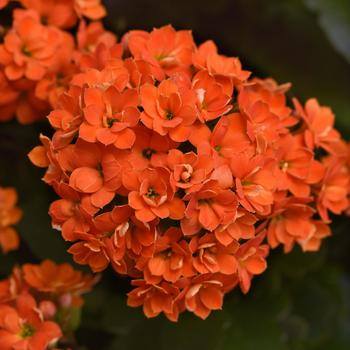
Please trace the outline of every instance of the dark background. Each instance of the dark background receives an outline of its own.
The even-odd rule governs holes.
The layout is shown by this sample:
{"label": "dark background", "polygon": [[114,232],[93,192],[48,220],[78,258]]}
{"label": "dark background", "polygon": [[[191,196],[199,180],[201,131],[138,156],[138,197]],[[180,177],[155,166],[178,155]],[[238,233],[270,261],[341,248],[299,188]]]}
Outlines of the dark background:
{"label": "dark background", "polygon": [[[119,278],[110,271],[105,272],[100,284],[87,296],[78,337],[80,343],[90,350],[159,349],[174,350],[200,349],[205,350],[350,350],[350,218],[338,217],[333,222],[333,236],[325,241],[320,252],[304,254],[297,247],[290,255],[284,255],[280,248],[271,253],[267,272],[254,280],[250,293],[244,297],[238,290],[226,296],[223,310],[212,314],[205,322],[188,314],[182,315],[176,325],[162,317],[148,321],[140,310],[126,307],[126,293],[130,288],[128,279]],[[317,97],[321,104],[330,105],[337,114],[337,125],[346,139],[350,138],[350,0],[193,0],[189,1],[151,0],[105,0],[109,15],[105,22],[108,28],[115,31],[119,37],[129,29],[147,29],[171,23],[177,29],[192,29],[197,44],[210,38],[214,40],[222,53],[240,57],[244,67],[260,77],[274,77],[279,83],[293,82],[290,97],[297,96],[302,101],[309,97]],[[39,132],[49,133],[49,127],[43,123],[32,126],[21,126],[14,122],[0,126],[0,184],[18,188],[24,217],[18,228],[22,239],[21,250],[0,257],[0,272],[3,277],[10,271],[13,264],[50,258],[59,262],[72,260],[65,251],[66,247],[59,234],[51,229],[47,211],[50,202],[56,198],[49,187],[40,181],[43,172],[32,167],[26,157],[30,149],[37,144]]]}

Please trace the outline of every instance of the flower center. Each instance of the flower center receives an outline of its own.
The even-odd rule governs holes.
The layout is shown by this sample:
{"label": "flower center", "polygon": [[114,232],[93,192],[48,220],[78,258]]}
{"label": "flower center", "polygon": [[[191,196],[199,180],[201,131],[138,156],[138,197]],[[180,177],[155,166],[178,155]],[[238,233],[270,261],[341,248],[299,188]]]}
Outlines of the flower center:
{"label": "flower center", "polygon": [[142,151],[142,156],[147,159],[149,160],[156,151],[150,148],[147,148]]}
{"label": "flower center", "polygon": [[155,199],[158,195],[159,197],[159,195],[153,187],[149,187],[146,195],[148,198]]}
{"label": "flower center", "polygon": [[20,334],[19,334],[22,339],[25,339],[31,337],[35,332],[35,328],[31,325],[27,323],[25,323],[22,327]]}
{"label": "flower center", "polygon": [[117,120],[116,118],[108,118],[107,120],[107,124],[108,128],[111,128],[113,125]]}
{"label": "flower center", "polygon": [[175,117],[174,116],[173,112],[169,111],[171,110],[167,110],[165,116],[165,117],[167,120],[171,120]]}
{"label": "flower center", "polygon": [[25,56],[30,57],[31,57],[31,53],[27,47],[25,46],[23,46],[21,50],[21,51]]}
{"label": "flower center", "polygon": [[288,170],[289,165],[287,161],[283,161],[283,160],[279,162],[279,166],[282,171],[285,172]]}

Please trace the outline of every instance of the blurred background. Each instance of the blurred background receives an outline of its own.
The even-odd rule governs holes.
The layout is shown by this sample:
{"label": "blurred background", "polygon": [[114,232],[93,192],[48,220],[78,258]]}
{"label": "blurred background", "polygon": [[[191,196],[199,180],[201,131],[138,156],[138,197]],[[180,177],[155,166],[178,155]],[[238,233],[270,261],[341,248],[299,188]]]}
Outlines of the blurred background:
{"label": "blurred background", "polygon": [[[304,254],[297,247],[290,255],[284,255],[280,248],[271,253],[267,272],[254,279],[250,293],[244,297],[238,290],[226,296],[223,311],[213,313],[205,322],[186,314],[174,325],[162,317],[148,321],[140,310],[126,307],[126,294],[130,289],[128,279],[118,278],[111,270],[105,273],[100,284],[87,296],[78,337],[83,349],[96,350],[152,349],[181,350],[193,349],[210,350],[350,350],[350,219],[343,216],[334,220],[332,237],[326,240],[320,252]],[[309,97],[317,97],[322,104],[331,106],[337,115],[337,125],[346,139],[350,139],[350,0],[171,0],[105,0],[109,15],[105,22],[108,28],[116,32],[119,37],[129,29],[150,29],[170,23],[177,29],[192,29],[197,44],[213,38],[222,54],[240,57],[244,67],[260,77],[272,77],[280,83],[293,82],[289,97],[296,96],[302,101]],[[20,193],[20,204],[26,214],[18,227],[23,240],[20,251],[0,258],[0,275],[6,275],[15,262],[37,261],[49,257],[59,262],[72,261],[59,234],[51,229],[46,209],[55,196],[40,179],[43,172],[31,166],[26,157],[29,150],[38,143],[38,132],[49,134],[48,125],[21,126],[14,122],[0,127],[0,172],[3,186],[14,185]]]}

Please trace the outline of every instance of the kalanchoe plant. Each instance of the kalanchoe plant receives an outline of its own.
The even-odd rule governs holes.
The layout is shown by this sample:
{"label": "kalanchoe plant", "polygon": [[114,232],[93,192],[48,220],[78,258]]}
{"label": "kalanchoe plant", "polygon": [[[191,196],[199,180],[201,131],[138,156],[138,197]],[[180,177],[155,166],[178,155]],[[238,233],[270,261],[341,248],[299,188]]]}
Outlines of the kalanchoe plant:
{"label": "kalanchoe plant", "polygon": [[89,265],[93,271],[98,272],[111,265],[117,273],[132,277],[135,288],[128,295],[128,305],[143,306],[146,316],[153,317],[162,312],[174,322],[185,309],[203,318],[222,306],[224,294],[239,284],[244,294],[249,291],[252,277],[265,271],[269,249],[282,245],[287,253],[298,243],[304,251],[318,251],[322,239],[330,235],[328,211],[339,214],[348,207],[349,170],[348,165],[348,147],[333,127],[334,117],[330,109],[310,98],[303,107],[295,98],[288,106],[285,93],[290,89],[290,84],[278,85],[271,79],[250,78],[250,72],[243,70],[238,58],[221,56],[212,40],[196,47],[190,31],[176,31],[169,25],[149,32],[132,31],[124,35],[120,43],[113,45],[99,44],[95,52],[80,55],[79,72],[71,80],[69,88],[57,101],[57,107],[47,116],[55,131],[52,140],[42,135],[43,146],[36,147],[29,156],[34,164],[48,168],[43,180],[53,187],[61,199],[52,203],[49,211],[54,227],[60,230],[64,239],[73,243],[69,250],[77,263]]}
{"label": "kalanchoe plant", "polygon": [[[41,134],[42,145],[31,150],[29,157],[34,164],[47,169],[43,180],[52,187],[60,198],[52,203],[49,210],[53,227],[61,231],[63,239],[71,243],[69,250],[77,264],[89,265],[93,272],[104,271],[109,265],[119,274],[131,277],[134,288],[128,295],[128,306],[142,306],[146,317],[154,317],[162,313],[175,322],[180,313],[187,310],[204,319],[214,310],[222,308],[224,295],[238,285],[244,294],[250,290],[252,278],[266,271],[268,251],[281,245],[287,253],[297,244],[305,251],[317,251],[323,239],[331,234],[329,213],[339,214],[349,208],[349,147],[334,128],[334,114],[312,98],[302,105],[296,98],[287,102],[286,94],[291,84],[278,85],[273,79],[258,79],[243,69],[238,58],[222,56],[212,40],[196,46],[190,30],[177,31],[170,25],[148,32],[135,30],[127,33],[119,41],[99,23],[80,20],[75,38],[65,30],[77,24],[78,17],[97,19],[105,15],[99,1],[69,1],[64,13],[71,16],[57,18],[32,1],[19,1],[26,9],[15,9],[12,28],[6,33],[0,49],[0,89],[8,94],[0,101],[1,119],[6,120],[16,115],[20,122],[29,123],[47,114],[54,133],[51,139]],[[56,323],[66,319],[65,310],[56,314]],[[47,7],[53,9],[56,4],[49,1]],[[23,31],[30,25],[31,31]]]}

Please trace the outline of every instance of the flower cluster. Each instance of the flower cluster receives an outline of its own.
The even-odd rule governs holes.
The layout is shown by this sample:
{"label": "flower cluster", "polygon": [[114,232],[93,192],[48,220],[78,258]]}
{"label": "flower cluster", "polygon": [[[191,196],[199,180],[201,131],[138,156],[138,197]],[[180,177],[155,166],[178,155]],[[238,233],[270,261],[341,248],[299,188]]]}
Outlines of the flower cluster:
{"label": "flower cluster", "polygon": [[9,251],[16,250],[19,245],[19,240],[18,235],[16,231],[12,226],[19,222],[22,216],[22,211],[16,206],[17,200],[17,193],[15,189],[10,187],[4,188],[0,187],[0,248],[5,254]]}
{"label": "flower cluster", "polygon": [[239,58],[221,56],[212,40],[196,46],[190,31],[176,31],[169,25],[149,32],[131,31],[124,35],[120,43],[111,46],[101,43],[94,52],[81,56],[80,72],[73,76],[66,92],[58,98],[57,107],[47,116],[55,132],[51,139],[41,135],[42,146],[36,148],[28,155],[34,164],[47,169],[43,180],[54,188],[60,199],[52,203],[49,212],[54,228],[60,230],[64,239],[73,243],[69,250],[77,263],[89,265],[94,272],[102,271],[110,264],[118,274],[131,276],[135,287],[128,295],[128,304],[134,307],[142,305],[147,318],[163,313],[171,320],[176,321],[180,312],[187,310],[204,319],[214,310],[222,308],[223,295],[238,285],[245,294],[249,291],[252,278],[264,272],[269,249],[282,245],[287,253],[297,244],[305,251],[318,251],[322,239],[330,235],[330,213],[339,214],[348,208],[349,176],[348,147],[334,128],[334,114],[312,98],[303,106],[295,99],[287,105],[286,94],[291,84],[278,85],[271,79],[250,78],[250,72],[242,69]]}
{"label": "flower cluster", "polygon": [[49,260],[45,260],[39,265],[25,264],[21,268],[16,267],[10,277],[0,282],[0,349],[5,350],[19,349],[28,350],[43,350],[54,347],[60,339],[64,339],[65,335],[71,333],[76,327],[76,315],[80,310],[82,303],[81,294],[89,290],[95,281],[92,277],[75,270],[68,264],[57,265]]}
{"label": "flower cluster", "polygon": [[[0,37],[2,44],[0,44],[0,121],[7,121],[16,116],[20,123],[27,124],[43,118],[51,109],[56,107],[58,97],[67,87],[73,75],[78,71],[80,54],[94,49],[95,45],[100,41],[113,44],[115,40],[114,34],[104,31],[102,24],[97,20],[105,16],[105,10],[98,0],[19,0],[17,6],[13,12],[13,20],[10,28],[0,26]],[[68,30],[77,25],[78,19],[84,17],[94,20],[87,25],[82,18],[79,27],[76,31],[76,40]],[[5,7],[9,1],[0,1],[0,8]]]}

